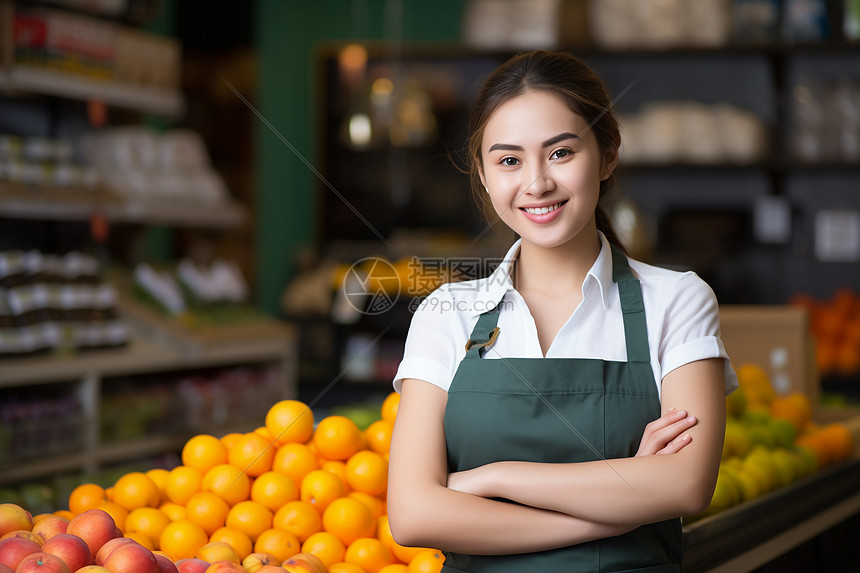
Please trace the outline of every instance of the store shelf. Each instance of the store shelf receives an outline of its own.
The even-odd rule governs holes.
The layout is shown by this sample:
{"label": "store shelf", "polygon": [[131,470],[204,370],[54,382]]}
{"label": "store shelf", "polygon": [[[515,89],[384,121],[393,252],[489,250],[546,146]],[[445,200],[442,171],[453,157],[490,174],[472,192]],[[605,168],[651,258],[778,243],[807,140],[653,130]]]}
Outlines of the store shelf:
{"label": "store shelf", "polygon": [[684,571],[690,573],[702,572],[717,573],[741,573],[754,570],[852,516],[860,513],[860,496],[857,486],[860,481],[860,457],[823,471],[783,488],[688,525],[684,526]]}
{"label": "store shelf", "polygon": [[244,207],[236,203],[205,204],[182,201],[135,200],[120,197],[105,190],[93,190],[31,187],[0,181],[0,217],[33,220],[70,221],[88,221],[95,213],[104,216],[109,222],[155,224],[174,226],[215,228],[235,228],[242,224],[246,216]]}
{"label": "store shelf", "polygon": [[15,91],[54,96],[85,101],[96,100],[112,106],[171,117],[178,117],[184,112],[185,106],[184,97],[177,91],[122,84],[107,80],[93,79],[62,71],[18,64],[0,72],[0,90],[11,92]]}
{"label": "store shelf", "polygon": [[0,483],[14,483],[29,479],[33,476],[52,476],[81,468],[82,453],[59,456],[53,456],[37,459],[22,460],[14,464],[8,464],[0,465]]}

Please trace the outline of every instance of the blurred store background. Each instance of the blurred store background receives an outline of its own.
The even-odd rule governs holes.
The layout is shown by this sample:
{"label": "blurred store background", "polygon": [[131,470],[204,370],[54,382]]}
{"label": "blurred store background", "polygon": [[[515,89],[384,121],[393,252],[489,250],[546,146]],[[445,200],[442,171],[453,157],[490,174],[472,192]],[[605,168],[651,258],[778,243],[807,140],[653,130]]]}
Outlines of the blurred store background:
{"label": "blurred store background", "polygon": [[136,459],[168,455],[191,434],[247,427],[280,397],[294,397],[359,418],[389,393],[413,308],[439,282],[478,276],[504,253],[512,237],[485,220],[470,198],[464,160],[467,111],[483,77],[512,54],[536,48],[567,50],[583,58],[606,80],[622,122],[621,191],[612,204],[614,220],[636,258],[669,268],[694,270],[710,283],[722,305],[803,310],[798,323],[756,323],[772,335],[801,337],[804,357],[762,350],[762,363],[779,381],[794,372],[781,390],[801,388],[836,404],[857,403],[860,391],[860,0],[442,0],[419,3],[403,0],[257,1],[102,0],[0,0],[0,420],[0,485],[76,470],[92,471]]}

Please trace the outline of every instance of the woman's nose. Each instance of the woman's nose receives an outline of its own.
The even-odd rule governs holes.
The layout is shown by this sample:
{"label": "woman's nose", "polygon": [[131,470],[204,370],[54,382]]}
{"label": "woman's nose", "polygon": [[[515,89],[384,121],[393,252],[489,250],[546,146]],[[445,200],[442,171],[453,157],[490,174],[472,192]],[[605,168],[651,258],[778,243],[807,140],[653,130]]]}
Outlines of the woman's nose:
{"label": "woman's nose", "polygon": [[554,189],[555,184],[552,177],[551,170],[547,165],[538,165],[527,172],[528,180],[524,182],[526,186],[525,192],[531,195],[538,196]]}

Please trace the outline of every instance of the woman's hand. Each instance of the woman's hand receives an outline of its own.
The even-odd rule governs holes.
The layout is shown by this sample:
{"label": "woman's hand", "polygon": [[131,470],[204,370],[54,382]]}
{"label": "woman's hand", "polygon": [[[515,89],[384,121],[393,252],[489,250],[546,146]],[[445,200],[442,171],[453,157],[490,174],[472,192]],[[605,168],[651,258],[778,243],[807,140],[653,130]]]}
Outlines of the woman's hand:
{"label": "woman's hand", "polygon": [[677,410],[673,409],[647,425],[644,430],[641,442],[635,457],[653,455],[671,454],[676,453],[688,445],[691,441],[691,435],[684,433],[698,422],[694,416],[688,416],[684,410]]}

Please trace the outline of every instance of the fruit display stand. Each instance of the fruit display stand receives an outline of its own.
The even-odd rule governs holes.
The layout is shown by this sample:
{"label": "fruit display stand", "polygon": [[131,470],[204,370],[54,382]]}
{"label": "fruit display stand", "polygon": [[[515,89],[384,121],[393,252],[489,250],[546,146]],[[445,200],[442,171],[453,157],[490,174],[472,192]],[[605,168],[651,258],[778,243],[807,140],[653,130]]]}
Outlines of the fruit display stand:
{"label": "fruit display stand", "polygon": [[[769,563],[860,513],[860,452],[856,447],[853,458],[836,466],[822,470],[789,485],[684,526],[684,572],[737,573],[752,571]],[[851,428],[855,443],[860,443],[860,414],[855,414],[842,422]],[[822,415],[832,420],[834,413]]]}
{"label": "fruit display stand", "polygon": [[[0,366],[0,389],[48,388],[58,385],[69,386],[81,405],[80,417],[77,421],[79,437],[71,448],[26,459],[0,462],[0,484],[11,484],[67,472],[92,473],[107,465],[179,450],[189,435],[189,429],[180,424],[175,430],[164,430],[155,435],[143,435],[130,439],[117,440],[102,431],[108,412],[102,411],[104,395],[114,386],[131,377],[148,376],[150,380],[167,379],[169,374],[221,368],[253,366],[270,368],[276,378],[274,396],[260,396],[264,400],[294,397],[296,390],[296,356],[293,330],[289,325],[272,321],[263,332],[254,334],[242,333],[229,337],[222,335],[215,341],[189,336],[178,342],[169,336],[154,337],[151,330],[144,333],[133,327],[130,343],[122,349],[94,350],[78,354],[43,356],[5,359]],[[217,428],[204,428],[213,431],[247,430],[252,421],[245,419],[231,419]],[[166,402],[179,402],[178,396],[170,396]]]}

